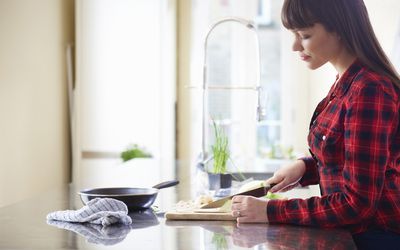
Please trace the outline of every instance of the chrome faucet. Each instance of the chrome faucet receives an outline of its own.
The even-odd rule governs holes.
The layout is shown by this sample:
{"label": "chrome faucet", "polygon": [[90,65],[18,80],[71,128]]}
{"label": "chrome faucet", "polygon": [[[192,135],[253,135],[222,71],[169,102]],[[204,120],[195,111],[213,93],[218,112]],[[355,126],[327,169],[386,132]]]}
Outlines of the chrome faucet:
{"label": "chrome faucet", "polygon": [[[206,146],[206,135],[208,123],[206,113],[207,115],[207,90],[210,89],[228,89],[226,90],[234,89],[253,90],[257,91],[257,108],[256,113],[257,117],[257,121],[261,121],[266,114],[265,110],[261,104],[261,91],[262,91],[260,83],[260,54],[259,41],[256,27],[253,22],[242,18],[236,17],[227,17],[218,21],[212,25],[207,34],[205,38],[204,45],[203,77],[202,94],[202,151],[199,157],[198,167],[204,169],[205,165],[213,157],[207,155]],[[219,25],[227,22],[235,22],[239,23],[243,25],[254,32],[256,39],[255,38],[256,49],[257,57],[256,55],[257,64],[256,75],[257,73],[256,82],[253,86],[236,86],[232,85],[226,86],[209,85],[207,82],[207,65],[208,39],[212,31]]]}

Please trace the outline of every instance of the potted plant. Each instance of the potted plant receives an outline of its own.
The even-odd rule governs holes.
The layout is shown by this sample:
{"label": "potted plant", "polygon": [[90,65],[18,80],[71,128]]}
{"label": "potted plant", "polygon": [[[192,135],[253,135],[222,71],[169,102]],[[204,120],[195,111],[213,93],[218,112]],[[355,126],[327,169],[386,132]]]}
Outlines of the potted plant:
{"label": "potted plant", "polygon": [[[94,173],[96,174],[90,178],[82,178],[81,182],[82,186],[91,187],[147,187],[160,182],[161,175],[158,170],[160,166],[159,161],[149,150],[139,144],[131,144],[116,153],[111,155],[105,159],[92,159],[89,161],[85,162],[85,166],[82,170],[81,175],[84,176]],[[149,174],[150,171],[153,174]]]}
{"label": "potted plant", "polygon": [[209,186],[211,190],[217,190],[221,188],[227,188],[231,187],[232,181],[232,175],[227,172],[227,164],[230,157],[228,138],[221,126],[217,125],[214,119],[213,121],[213,125],[215,141],[211,147],[213,155],[212,167],[208,174],[209,182]]}
{"label": "potted plant", "polygon": [[[161,177],[161,173],[159,173],[160,162],[158,158],[145,146],[139,143],[131,143],[119,152],[119,158],[115,165],[112,173],[108,173],[106,179],[114,186],[126,186],[133,187],[150,186],[155,184],[159,182]],[[153,174],[148,174],[151,172]]]}
{"label": "potted plant", "polygon": [[132,159],[139,158],[150,158],[153,156],[144,149],[140,147],[136,144],[132,144],[125,150],[120,154],[120,156],[123,161],[124,162],[128,161]]}

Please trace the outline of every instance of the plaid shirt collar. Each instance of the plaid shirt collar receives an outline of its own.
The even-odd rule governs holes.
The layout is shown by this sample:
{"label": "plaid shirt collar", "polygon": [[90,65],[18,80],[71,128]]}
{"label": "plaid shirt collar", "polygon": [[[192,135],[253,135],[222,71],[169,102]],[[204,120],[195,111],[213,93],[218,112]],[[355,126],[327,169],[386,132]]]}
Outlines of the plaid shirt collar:
{"label": "plaid shirt collar", "polygon": [[[362,63],[361,63],[359,59],[356,59],[337,82],[333,90],[333,96],[336,96],[341,97],[346,93],[354,79],[358,74],[360,70],[364,67]],[[339,77],[337,74],[337,78]]]}

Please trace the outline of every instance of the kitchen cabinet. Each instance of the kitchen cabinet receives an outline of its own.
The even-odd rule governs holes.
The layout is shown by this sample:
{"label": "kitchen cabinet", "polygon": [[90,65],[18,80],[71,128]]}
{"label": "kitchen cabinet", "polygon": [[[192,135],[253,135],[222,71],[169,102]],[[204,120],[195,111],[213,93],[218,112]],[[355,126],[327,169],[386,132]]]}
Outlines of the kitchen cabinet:
{"label": "kitchen cabinet", "polygon": [[[151,185],[159,181],[174,178],[175,134],[175,23],[175,1],[168,0],[76,0],[75,87],[73,93],[72,125],[73,157],[73,182],[82,187],[103,185],[105,179],[110,178],[115,170],[115,164],[109,164],[109,170],[103,167],[110,158],[118,161],[119,154],[130,144],[137,144],[146,148],[153,155],[152,168],[148,168],[148,164],[137,163],[136,176],[148,176],[148,179],[136,177],[131,185]],[[89,176],[99,177],[97,182],[88,181]],[[123,184],[127,180],[123,174],[118,177]],[[97,160],[106,159],[97,165],[103,165],[96,170]],[[113,180],[114,185],[118,185],[118,181]]]}

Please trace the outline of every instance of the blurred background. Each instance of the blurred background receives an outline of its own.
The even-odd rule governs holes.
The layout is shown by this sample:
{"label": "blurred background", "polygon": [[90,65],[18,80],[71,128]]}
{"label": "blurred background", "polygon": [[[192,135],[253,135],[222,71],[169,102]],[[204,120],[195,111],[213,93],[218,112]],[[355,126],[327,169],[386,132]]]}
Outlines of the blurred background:
{"label": "blurred background", "polygon": [[[162,181],[177,178],[182,182],[193,183],[196,162],[201,151],[202,138],[209,138],[212,143],[213,130],[209,129],[202,135],[201,90],[203,79],[204,38],[212,24],[224,17],[235,16],[251,20],[257,28],[260,50],[255,49],[254,36],[250,30],[232,22],[217,27],[210,36],[207,48],[207,83],[217,86],[229,86],[238,85],[252,87],[257,83],[258,53],[260,61],[261,104],[266,112],[261,122],[256,120],[257,92],[250,90],[209,90],[207,101],[207,121],[216,120],[228,135],[233,162],[241,172],[273,172],[288,161],[307,153],[306,139],[309,120],[317,103],[327,92],[335,79],[336,71],[328,65],[314,71],[308,70],[291,49],[292,35],[282,27],[280,20],[281,0],[0,0],[0,159],[0,206],[4,206],[51,189],[72,183],[80,188],[117,185],[150,186]],[[365,0],[374,28],[383,48],[399,69],[400,65],[400,2],[395,0]],[[133,143],[150,153],[153,157],[124,162],[120,158],[120,153]]]}

